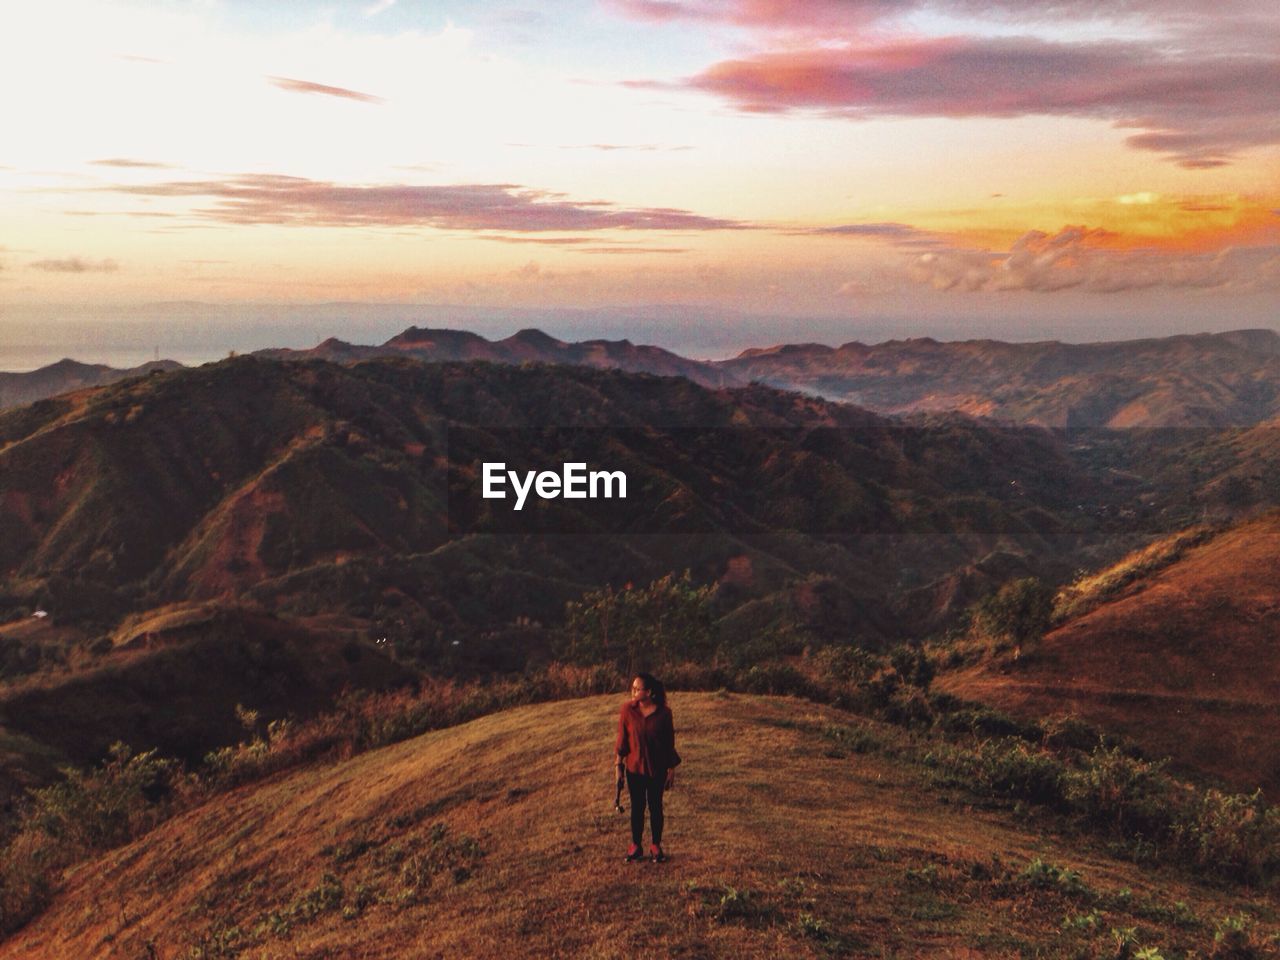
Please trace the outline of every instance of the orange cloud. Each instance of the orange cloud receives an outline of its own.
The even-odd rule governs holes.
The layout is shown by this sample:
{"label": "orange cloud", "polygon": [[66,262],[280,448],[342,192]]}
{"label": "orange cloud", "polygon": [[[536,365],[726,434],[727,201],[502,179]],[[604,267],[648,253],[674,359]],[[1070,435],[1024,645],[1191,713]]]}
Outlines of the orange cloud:
{"label": "orange cloud", "polygon": [[1255,247],[1229,247],[1211,253],[1142,249],[1117,249],[1115,233],[1087,226],[1069,226],[1053,234],[1031,230],[1019,238],[1007,253],[961,248],[928,251],[914,258],[908,268],[911,279],[939,290],[974,292],[1026,291],[1046,293],[1072,289],[1105,294],[1153,287],[1255,290],[1280,288],[1280,244]]}

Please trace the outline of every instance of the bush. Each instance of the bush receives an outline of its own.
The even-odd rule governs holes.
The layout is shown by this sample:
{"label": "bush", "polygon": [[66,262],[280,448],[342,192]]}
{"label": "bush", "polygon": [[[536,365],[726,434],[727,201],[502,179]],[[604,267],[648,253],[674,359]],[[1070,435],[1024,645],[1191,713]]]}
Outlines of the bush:
{"label": "bush", "polygon": [[975,784],[991,792],[1046,805],[1058,805],[1063,801],[1066,769],[1057,757],[1020,740],[1006,738],[983,741],[976,751],[967,756],[967,772]]}
{"label": "bush", "polygon": [[23,828],[41,831],[68,849],[77,853],[111,848],[128,841],[151,825],[157,819],[157,811],[150,801],[168,793],[176,765],[174,761],[160,758],[155,750],[135,755],[127,745],[117,742],[109,748],[108,758],[102,770],[85,772],[74,768],[63,768],[64,781],[32,792],[32,805],[24,818]]}
{"label": "bush", "polygon": [[787,664],[769,663],[751,667],[741,678],[742,689],[749,693],[771,695],[791,695],[809,698],[814,692],[814,686],[804,674],[794,667]]}
{"label": "bush", "polygon": [[921,648],[902,645],[893,649],[889,656],[890,663],[901,679],[902,684],[916,687],[923,691],[927,691],[935,674],[935,667]]}
{"label": "bush", "polygon": [[985,598],[976,605],[971,616],[972,627],[979,633],[997,641],[1009,642],[1021,646],[1039,639],[1049,626],[1053,608],[1053,592],[1037,578],[1032,577],[1013,581],[1002,586],[996,593]]}
{"label": "bush", "polygon": [[1209,960],[1251,960],[1264,956],[1263,950],[1254,937],[1252,931],[1252,921],[1245,913],[1224,917],[1215,924],[1214,949]]}
{"label": "bush", "polygon": [[1084,897],[1090,895],[1091,891],[1077,871],[1055,865],[1037,857],[1029,863],[1019,876],[1019,880],[1025,885],[1034,889],[1053,890],[1070,897]]}
{"label": "bush", "polygon": [[715,646],[712,625],[712,603],[715,585],[695,586],[687,569],[682,575],[668,574],[639,589],[629,584],[619,591],[610,586],[585,593],[581,600],[568,603],[566,609],[567,654],[575,661],[613,664],[625,672],[709,655]]}
{"label": "bush", "polygon": [[1252,795],[1228,794],[1209,789],[1187,804],[1175,828],[1175,839],[1191,862],[1224,878],[1244,882],[1266,880],[1280,872],[1280,810],[1267,805],[1259,790]]}
{"label": "bush", "polygon": [[1065,795],[1071,804],[1092,821],[1124,834],[1158,838],[1168,833],[1172,827],[1178,798],[1173,781],[1164,774],[1164,761],[1152,762],[1132,758],[1116,747],[1097,746],[1081,768],[1072,771],[1066,776]]}
{"label": "bush", "polygon": [[0,933],[12,932],[45,908],[53,892],[53,881],[61,869],[88,854],[121,845],[146,831],[164,816],[169,797],[188,784],[178,782],[176,762],[159,757],[154,750],[134,755],[129,747],[119,742],[112,745],[103,768],[95,770],[64,769],[62,782],[31,792],[15,833],[0,856]]}

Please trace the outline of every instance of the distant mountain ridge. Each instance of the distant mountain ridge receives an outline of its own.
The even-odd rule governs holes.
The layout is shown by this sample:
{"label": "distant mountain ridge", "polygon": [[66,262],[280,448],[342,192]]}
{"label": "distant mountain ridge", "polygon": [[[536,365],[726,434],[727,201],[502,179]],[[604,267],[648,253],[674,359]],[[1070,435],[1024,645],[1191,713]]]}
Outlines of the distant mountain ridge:
{"label": "distant mountain ridge", "polygon": [[172,360],[153,361],[128,369],[115,368],[101,364],[86,364],[66,358],[57,362],[30,372],[0,372],[0,409],[29,403],[78,389],[107,385],[131,377],[147,375],[153,371],[167,371],[183,366]]}
{"label": "distant mountain ridge", "polygon": [[660,347],[634,344],[629,340],[596,339],[574,342],[562,341],[536,329],[524,329],[504,339],[491,341],[478,334],[460,330],[422,328],[413,326],[380,345],[362,346],[331,338],[309,350],[278,349],[258,351],[256,356],[274,359],[320,359],[343,362],[389,356],[406,356],[429,362],[478,360],[511,364],[531,362],[584,366],[596,369],[616,369],[628,372],[684,377],[702,386],[713,387],[746,385],[747,381],[713,363],[686,358]]}
{"label": "distant mountain ridge", "polygon": [[[1020,423],[1054,427],[1205,427],[1251,426],[1280,416],[1280,333],[1262,329],[1083,344],[1049,341],[1023,343],[983,340],[942,342],[928,337],[869,344],[854,341],[835,347],[813,343],[786,344],[748,349],[730,360],[694,360],[660,347],[619,340],[564,341],[530,328],[496,341],[468,331],[413,326],[379,345],[354,344],[332,337],[309,349],[274,348],[255,352],[260,358],[348,363],[395,355],[430,362],[478,360],[502,364],[544,363],[683,377],[709,388],[744,386],[752,382],[853,404],[884,415],[952,411]],[[0,409],[173,366],[172,360],[123,371],[65,361],[28,374],[0,373]]]}
{"label": "distant mountain ridge", "polygon": [[[640,581],[688,566],[704,581],[720,577],[732,557],[749,557],[753,584],[739,600],[774,596],[811,577],[838,577],[846,585],[827,598],[840,612],[831,623],[860,623],[868,637],[897,635],[949,612],[916,604],[890,609],[903,587],[885,560],[890,554],[914,568],[912,587],[966,570],[998,546],[1054,555],[1044,537],[1074,536],[1080,504],[1110,497],[1053,436],[1033,428],[995,430],[960,416],[910,426],[856,409],[759,386],[711,391],[680,379],[569,367],[417,362],[384,358],[353,364],[293,363],[244,357],[49,401],[0,415],[0,608],[46,606],[65,621],[88,615],[110,626],[121,616],[168,603],[236,596],[299,613],[338,613],[378,622],[421,621],[426,636],[497,631],[520,615],[546,623],[562,615],[564,602],[603,582]],[[563,500],[531,507],[523,516],[538,526],[510,530],[511,509],[479,499],[478,462],[495,459],[535,467],[579,460],[625,470],[638,495],[612,512]],[[676,544],[691,531],[701,538],[698,557]],[[585,534],[577,550],[565,552],[562,534]]]}
{"label": "distant mountain ridge", "polygon": [[1140,340],[1076,344],[1048,341],[1022,344],[988,340],[942,342],[929,338],[890,341],[872,346],[854,341],[835,348],[817,344],[787,345],[750,350],[716,365],[735,377],[849,402],[886,414],[944,410],[1053,427],[1213,427],[1253,425],[1280,414],[1280,335],[1271,330],[1243,330],[1225,333],[1185,335]]}

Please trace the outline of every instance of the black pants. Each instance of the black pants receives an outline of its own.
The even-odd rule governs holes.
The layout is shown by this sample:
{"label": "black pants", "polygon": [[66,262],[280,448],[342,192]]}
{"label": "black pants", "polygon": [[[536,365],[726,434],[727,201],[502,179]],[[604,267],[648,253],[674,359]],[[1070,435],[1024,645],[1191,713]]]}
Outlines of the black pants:
{"label": "black pants", "polygon": [[663,770],[651,777],[626,771],[626,778],[631,804],[630,810],[632,842],[638,846],[642,841],[646,803],[650,812],[652,844],[661,845],[664,822],[663,807],[663,795],[667,771]]}

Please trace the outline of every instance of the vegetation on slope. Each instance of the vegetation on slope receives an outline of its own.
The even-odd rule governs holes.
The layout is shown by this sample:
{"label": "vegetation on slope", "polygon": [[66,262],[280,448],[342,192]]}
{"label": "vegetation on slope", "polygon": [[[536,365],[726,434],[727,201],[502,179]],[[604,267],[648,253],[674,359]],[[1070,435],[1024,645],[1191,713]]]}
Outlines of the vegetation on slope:
{"label": "vegetation on slope", "polygon": [[[1279,929],[1272,895],[1212,886],[1176,868],[1121,859],[1085,836],[1060,837],[1051,814],[983,801],[967,788],[946,783],[924,762],[916,738],[900,728],[798,701],[733,694],[683,694],[673,698],[686,764],[668,798],[668,865],[624,865],[625,826],[614,812],[607,750],[618,695],[524,707],[237,791],[184,812],[133,843],[75,870],[48,911],[0,945],[0,957],[71,957],[111,950],[127,955],[227,957],[273,955],[420,956],[424,950],[476,957],[509,956],[514,942],[526,954],[672,956],[696,950],[743,956],[913,955],[1090,956],[1227,956],[1214,932],[1239,927],[1247,956],[1262,956]],[[521,762],[530,740],[546,746],[545,767]]]}
{"label": "vegetation on slope", "polygon": [[1195,528],[1159,542],[1061,591],[1057,597],[1058,623],[1039,641],[1024,647],[1016,660],[1005,654],[974,663],[961,654],[953,662],[966,665],[943,675],[939,682],[945,690],[1027,717],[1077,715],[1100,727],[1129,735],[1154,757],[1171,756],[1177,769],[1212,773],[1237,789],[1264,788],[1272,797],[1280,786],[1280,771],[1273,748],[1280,731],[1280,690],[1274,681],[1280,670],[1274,641],[1277,606],[1274,587],[1280,568],[1280,514],[1272,513],[1221,530]]}

